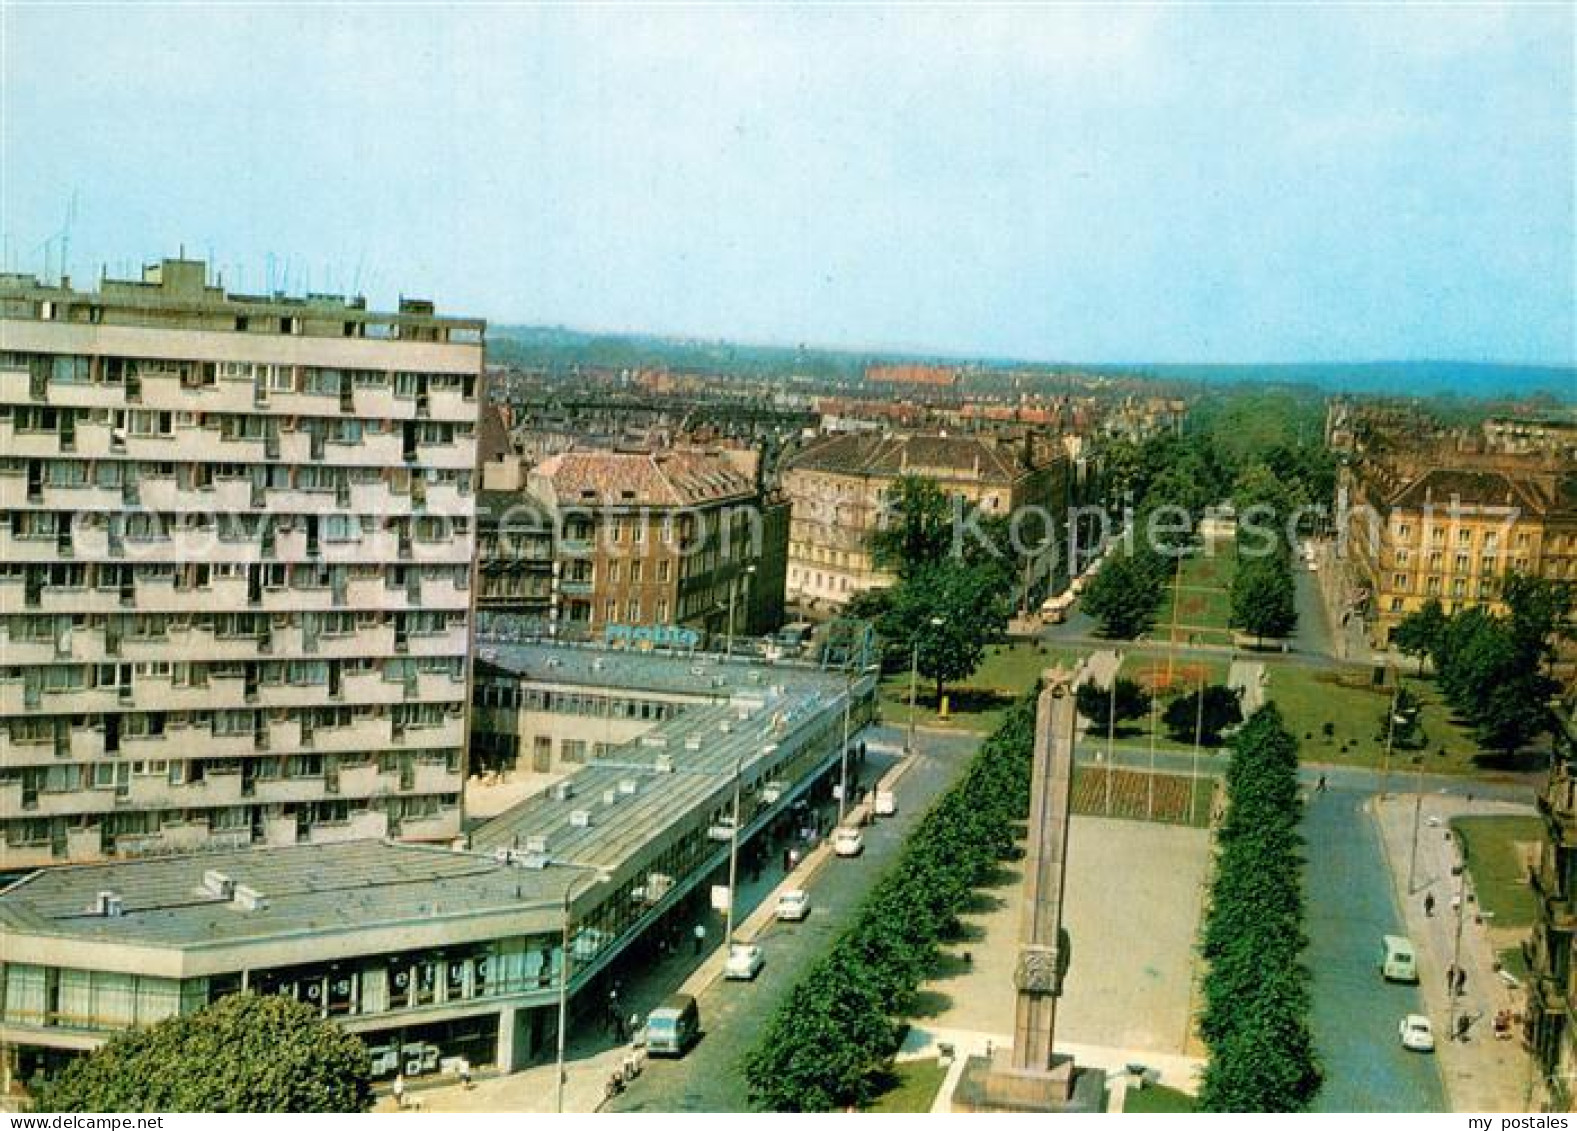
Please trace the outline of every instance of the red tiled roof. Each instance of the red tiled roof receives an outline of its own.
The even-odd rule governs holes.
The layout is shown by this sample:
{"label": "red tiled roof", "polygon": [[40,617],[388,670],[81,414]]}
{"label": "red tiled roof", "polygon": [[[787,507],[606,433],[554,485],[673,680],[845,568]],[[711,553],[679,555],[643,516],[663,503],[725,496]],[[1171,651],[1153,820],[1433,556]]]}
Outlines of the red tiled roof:
{"label": "red tiled roof", "polygon": [[536,475],[550,480],[558,502],[565,505],[588,502],[612,505],[689,506],[754,495],[755,485],[720,454],[683,451],[640,452],[572,450],[549,457],[536,467]]}

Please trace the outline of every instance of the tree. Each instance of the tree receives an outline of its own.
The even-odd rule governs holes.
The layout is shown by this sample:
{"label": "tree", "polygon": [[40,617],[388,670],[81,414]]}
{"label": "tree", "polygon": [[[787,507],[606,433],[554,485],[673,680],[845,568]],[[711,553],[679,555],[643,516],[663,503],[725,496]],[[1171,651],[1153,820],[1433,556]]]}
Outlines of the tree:
{"label": "tree", "polygon": [[876,564],[904,580],[923,567],[939,562],[951,554],[953,535],[949,501],[935,480],[918,476],[906,475],[898,478],[889,500],[890,512],[888,521],[870,536],[870,547]]}
{"label": "tree", "polygon": [[1431,597],[1419,609],[1403,618],[1392,632],[1391,643],[1405,655],[1413,656],[1418,659],[1421,674],[1426,657],[1437,651],[1445,629],[1447,617],[1438,598]]}
{"label": "tree", "polygon": [[1110,638],[1133,639],[1148,628],[1154,616],[1161,590],[1154,572],[1145,555],[1135,552],[1116,555],[1108,559],[1086,589],[1083,602],[1086,611],[1100,622],[1102,633]]}
{"label": "tree", "polygon": [[1150,711],[1150,695],[1143,686],[1136,681],[1125,677],[1117,677],[1110,689],[1100,687],[1093,682],[1087,681],[1079,685],[1076,691],[1076,703],[1078,712],[1092,722],[1104,728],[1110,718],[1120,722],[1141,718]]}
{"label": "tree", "polygon": [[999,574],[986,566],[972,565],[951,557],[919,568],[892,590],[890,608],[880,623],[881,634],[910,651],[918,643],[919,672],[934,683],[939,700],[947,683],[970,677],[984,658],[987,641],[1005,627],[1008,613],[1006,597]]}
{"label": "tree", "polygon": [[1203,711],[1201,716],[1200,707],[1201,691],[1195,691],[1174,699],[1163,712],[1162,719],[1171,737],[1178,742],[1194,742],[1197,729],[1200,744],[1204,746],[1220,746],[1224,731],[1240,722],[1242,718],[1239,692],[1222,685],[1208,685],[1203,690]]}
{"label": "tree", "polygon": [[1560,627],[1546,618],[1560,612],[1559,597],[1552,601],[1540,586],[1507,586],[1514,600],[1511,617],[1498,617],[1477,606],[1449,616],[1439,639],[1434,657],[1440,685],[1452,707],[1473,726],[1480,745],[1510,755],[1532,742],[1552,724],[1549,703],[1559,685],[1540,670],[1552,636]]}
{"label": "tree", "polygon": [[355,1113],[370,1109],[368,1052],[359,1038],[320,1018],[316,1009],[283,997],[248,994],[230,995],[196,1012],[172,1016],[146,1029],[119,1035],[88,1055],[74,1061],[42,1090],[36,1105],[41,1111],[66,1112],[170,1111],[181,1112]]}
{"label": "tree", "polygon": [[1297,621],[1293,581],[1286,561],[1278,555],[1240,560],[1234,575],[1231,590],[1231,624],[1262,641],[1267,637],[1283,637],[1292,633]]}

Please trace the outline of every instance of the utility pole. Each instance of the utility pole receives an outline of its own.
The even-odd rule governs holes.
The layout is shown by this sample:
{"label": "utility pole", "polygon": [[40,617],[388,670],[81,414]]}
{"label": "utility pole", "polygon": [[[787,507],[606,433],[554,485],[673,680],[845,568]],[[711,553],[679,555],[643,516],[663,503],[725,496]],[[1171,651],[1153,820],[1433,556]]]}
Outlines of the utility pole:
{"label": "utility pole", "polygon": [[1386,740],[1383,751],[1381,781],[1378,799],[1382,802],[1388,798],[1390,763],[1393,747],[1397,708],[1400,689],[1400,683],[1393,665],[1388,665],[1393,683],[1387,723]]}
{"label": "utility pole", "polygon": [[1158,696],[1152,687],[1150,710],[1149,769],[1147,788],[1147,820],[1154,820],[1156,760],[1156,746],[1157,742],[1156,729],[1158,718]]}
{"label": "utility pole", "polygon": [[1106,756],[1105,793],[1105,816],[1112,816],[1113,793],[1115,710],[1116,669],[1111,674],[1109,689],[1108,736]]}
{"label": "utility pole", "polygon": [[1205,686],[1204,679],[1204,666],[1201,664],[1197,687],[1196,726],[1191,763],[1189,817],[1191,825],[1196,819],[1196,801],[1198,782],[1198,769],[1201,752]]}

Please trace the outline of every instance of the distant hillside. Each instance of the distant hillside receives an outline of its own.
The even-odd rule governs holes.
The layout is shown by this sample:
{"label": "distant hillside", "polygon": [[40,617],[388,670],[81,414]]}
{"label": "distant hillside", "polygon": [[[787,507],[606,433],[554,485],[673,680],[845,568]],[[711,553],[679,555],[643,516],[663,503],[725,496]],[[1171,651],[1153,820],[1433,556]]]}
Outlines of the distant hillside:
{"label": "distant hillside", "polygon": [[[1322,391],[1428,397],[1447,396],[1499,399],[1541,397],[1577,404],[1577,368],[1449,361],[1390,361],[1343,363],[1199,364],[1122,364],[982,358],[967,362],[987,370],[1042,369],[1050,374],[1071,372],[1192,384],[1252,383],[1314,386]],[[565,328],[495,325],[489,330],[489,351],[494,360],[561,371],[579,363],[615,368],[648,366],[730,372],[761,377],[797,374],[828,380],[859,378],[868,360],[906,360],[966,364],[966,359],[917,352],[771,346],[647,335],[585,332]]]}

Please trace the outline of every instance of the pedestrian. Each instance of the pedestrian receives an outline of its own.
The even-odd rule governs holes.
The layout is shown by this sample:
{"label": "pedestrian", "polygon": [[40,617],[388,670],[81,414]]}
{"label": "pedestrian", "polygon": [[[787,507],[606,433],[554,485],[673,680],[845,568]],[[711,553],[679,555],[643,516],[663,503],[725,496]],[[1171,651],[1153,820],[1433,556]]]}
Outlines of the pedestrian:
{"label": "pedestrian", "polygon": [[1448,966],[1447,975],[1447,986],[1448,996],[1452,995],[1455,991],[1457,968],[1455,964]]}
{"label": "pedestrian", "polygon": [[1316,788],[1316,792],[1322,793],[1327,791],[1327,778],[1323,773],[1318,780]]}
{"label": "pedestrian", "polygon": [[1456,1028],[1456,1039],[1465,1043],[1468,1038],[1468,1032],[1472,1023],[1471,1018],[1465,1013],[1458,1017]]}
{"label": "pedestrian", "polygon": [[469,1090],[473,1087],[472,1078],[472,1070],[468,1058],[461,1057],[458,1064],[457,1071],[463,1090]]}
{"label": "pedestrian", "polygon": [[614,1026],[614,1035],[616,1043],[622,1044],[626,1041],[627,1037],[626,1023],[622,1011],[614,1014],[613,1020]]}
{"label": "pedestrian", "polygon": [[1429,891],[1424,898],[1423,905],[1426,917],[1433,917],[1436,903],[1433,893]]}
{"label": "pedestrian", "polygon": [[1467,979],[1465,968],[1458,968],[1456,973],[1455,992],[1456,996],[1463,996]]}
{"label": "pedestrian", "polygon": [[785,848],[783,851],[782,862],[783,860],[783,870],[785,873],[792,870],[793,864],[792,858],[793,854],[791,849]]}
{"label": "pedestrian", "polygon": [[693,929],[694,947],[694,954],[698,956],[702,953],[707,934],[706,928],[704,924],[698,922]]}
{"label": "pedestrian", "polygon": [[405,1081],[403,1073],[397,1073],[393,1083],[392,1092],[397,1108],[404,1109],[405,1105]]}
{"label": "pedestrian", "polygon": [[640,1017],[638,1012],[632,1012],[628,1020],[628,1029],[631,1040],[635,1040],[639,1037],[641,1028],[640,1023]]}

